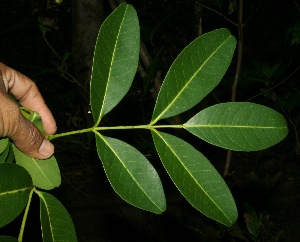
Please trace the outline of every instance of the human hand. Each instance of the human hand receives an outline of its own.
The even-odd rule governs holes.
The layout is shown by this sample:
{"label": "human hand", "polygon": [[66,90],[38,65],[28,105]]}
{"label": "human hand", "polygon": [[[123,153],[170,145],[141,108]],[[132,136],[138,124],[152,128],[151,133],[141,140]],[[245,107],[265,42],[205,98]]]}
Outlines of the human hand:
{"label": "human hand", "polygon": [[49,158],[54,152],[54,147],[31,122],[22,115],[18,106],[13,100],[12,101],[6,93],[9,92],[19,101],[22,106],[27,108],[40,114],[46,134],[54,134],[56,131],[56,123],[49,108],[46,105],[37,87],[33,81],[27,77],[0,62],[0,137],[9,137],[18,148],[26,154],[34,158],[43,159]]}

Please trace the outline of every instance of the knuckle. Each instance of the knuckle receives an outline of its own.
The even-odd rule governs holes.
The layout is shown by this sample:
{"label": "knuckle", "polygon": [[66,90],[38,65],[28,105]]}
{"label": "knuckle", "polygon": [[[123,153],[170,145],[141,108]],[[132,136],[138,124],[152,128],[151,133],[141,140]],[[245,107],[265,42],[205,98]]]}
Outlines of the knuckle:
{"label": "knuckle", "polygon": [[0,136],[5,137],[9,137],[19,149],[28,154],[35,153],[38,149],[43,141],[44,137],[38,129],[28,120],[22,115],[19,108],[17,104],[16,104],[11,101],[6,103],[5,105],[1,105],[0,112]]}
{"label": "knuckle", "polygon": [[1,123],[0,127],[1,127],[0,131],[0,135],[6,137],[10,137],[14,136],[18,129],[18,122],[20,118],[21,114],[18,107],[15,103],[12,102],[7,104],[3,107],[1,107],[0,114],[0,121]]}

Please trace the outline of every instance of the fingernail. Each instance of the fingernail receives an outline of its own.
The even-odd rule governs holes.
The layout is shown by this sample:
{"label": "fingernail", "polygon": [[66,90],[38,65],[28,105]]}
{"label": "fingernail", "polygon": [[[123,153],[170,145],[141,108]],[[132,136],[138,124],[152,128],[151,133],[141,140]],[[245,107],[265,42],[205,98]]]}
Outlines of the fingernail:
{"label": "fingernail", "polygon": [[54,147],[53,144],[49,141],[45,139],[44,140],[42,144],[39,149],[39,154],[45,157],[46,158],[47,158],[53,155],[54,151]]}

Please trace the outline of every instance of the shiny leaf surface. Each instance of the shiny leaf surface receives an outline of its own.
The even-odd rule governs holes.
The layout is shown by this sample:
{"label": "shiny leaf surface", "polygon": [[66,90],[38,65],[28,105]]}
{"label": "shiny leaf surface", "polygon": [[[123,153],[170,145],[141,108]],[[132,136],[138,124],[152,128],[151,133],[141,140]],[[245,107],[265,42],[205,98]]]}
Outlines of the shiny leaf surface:
{"label": "shiny leaf surface", "polygon": [[102,117],[116,106],[122,99],[128,91],[131,85],[137,69],[139,54],[140,43],[139,42],[139,25],[137,15],[135,10],[131,5],[123,3],[104,21],[100,29],[96,43],[93,64],[90,91],[91,97],[90,97],[92,112],[96,126],[100,123]]}
{"label": "shiny leaf surface", "polygon": [[37,191],[40,199],[40,217],[42,228],[43,242],[52,242],[69,241],[76,242],[77,238],[73,222],[68,212],[65,208],[60,201],[50,194],[45,192]]}
{"label": "shiny leaf surface", "polygon": [[228,149],[239,151],[255,151],[267,148],[278,143],[285,138],[288,132],[287,124],[285,118],[279,113],[274,110],[264,106],[252,103],[242,102],[243,103],[236,102],[234,103],[223,103],[212,106],[201,111],[184,124],[184,128],[195,135],[211,144]]}
{"label": "shiny leaf surface", "polygon": [[152,118],[152,124],[156,123],[159,119],[167,118],[181,113],[193,107],[215,88],[221,80],[227,69],[231,61],[236,44],[236,40],[227,29],[218,29],[200,36],[188,45],[178,56],[170,68],[165,78],[158,95]]}
{"label": "shiny leaf surface", "polygon": [[18,165],[10,163],[1,163],[0,166],[0,228],[14,220],[22,211],[25,207],[29,198],[29,194],[33,186],[32,180],[30,176],[26,170],[22,167]]}
{"label": "shiny leaf surface", "polygon": [[54,156],[48,159],[42,160],[36,159],[28,156],[22,152],[17,148],[13,145],[13,149],[16,161],[16,163],[22,166],[28,171],[32,178],[34,186],[35,186],[42,189],[49,190],[59,186],[61,184],[61,180],[60,171],[56,160]]}
{"label": "shiny leaf surface", "polygon": [[223,179],[207,159],[207,158],[185,141],[169,134],[164,133],[153,130],[152,134],[156,149],[165,168],[172,180],[178,189],[191,205],[208,217],[213,219],[225,225],[230,226],[237,220],[237,209],[234,200],[228,187]]}
{"label": "shiny leaf surface", "polygon": [[103,164],[105,171],[107,177],[116,193],[123,199],[130,204],[137,207],[160,215],[166,208],[166,203],[164,193],[160,179],[156,171],[147,159],[137,149],[122,141],[101,135],[97,132],[96,137],[96,143],[99,156]]}

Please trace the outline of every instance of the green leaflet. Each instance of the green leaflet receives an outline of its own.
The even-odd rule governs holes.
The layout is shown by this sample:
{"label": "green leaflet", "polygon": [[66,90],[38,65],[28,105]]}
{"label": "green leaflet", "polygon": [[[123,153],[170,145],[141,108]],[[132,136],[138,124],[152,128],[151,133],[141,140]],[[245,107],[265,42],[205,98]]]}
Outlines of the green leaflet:
{"label": "green leaflet", "polygon": [[96,132],[96,143],[98,154],[103,164],[105,171],[107,177],[116,193],[123,199],[130,204],[139,208],[158,214],[160,214],[166,210],[166,203],[163,188],[159,177],[156,171],[147,159],[137,149],[122,141],[112,138],[104,136]]}
{"label": "green leaflet", "polygon": [[40,199],[40,217],[42,228],[43,242],[69,241],[76,242],[77,238],[74,226],[71,218],[69,214],[65,208],[60,201],[50,194],[45,192],[36,191]]}
{"label": "green leaflet", "polygon": [[98,126],[103,116],[114,108],[122,99],[128,91],[131,85],[137,69],[139,54],[140,43],[139,40],[139,25],[137,15],[135,9],[130,5],[123,3],[104,21],[100,29],[96,43],[93,64],[90,91],[90,99],[93,117],[95,122],[95,126]]}
{"label": "green leaflet", "polygon": [[237,209],[234,200],[228,187],[220,175],[205,157],[188,143],[176,137],[169,134],[152,130],[152,134],[156,149],[165,168],[172,180],[178,189],[191,205],[208,217],[213,219],[227,226],[231,226],[237,219]]}
{"label": "green leaflet", "polygon": [[56,160],[54,156],[48,159],[42,160],[36,159],[28,156],[22,152],[17,148],[13,145],[13,150],[15,157],[16,163],[22,166],[28,171],[32,178],[34,186],[35,186],[42,189],[49,190],[59,186],[61,184],[61,180],[60,171]]}
{"label": "green leaflet", "polygon": [[25,207],[29,198],[29,194],[33,187],[32,179],[26,170],[22,167],[18,165],[10,163],[1,163],[0,166],[0,228],[14,220],[22,211]]}
{"label": "green leaflet", "polygon": [[236,102],[232,103],[222,103],[207,108],[201,111],[183,125],[185,129],[202,139],[214,145],[233,150],[240,151],[254,151],[264,149],[276,144],[286,137],[288,130],[285,118],[279,113],[267,107],[253,103],[241,102]]}
{"label": "green leaflet", "polygon": [[216,87],[221,80],[227,69],[231,61],[236,45],[236,40],[227,29],[218,29],[200,36],[192,42],[181,52],[172,65],[169,70],[162,85],[157,99],[152,118],[151,124],[155,124],[158,120],[179,114],[191,108],[199,102]]}

